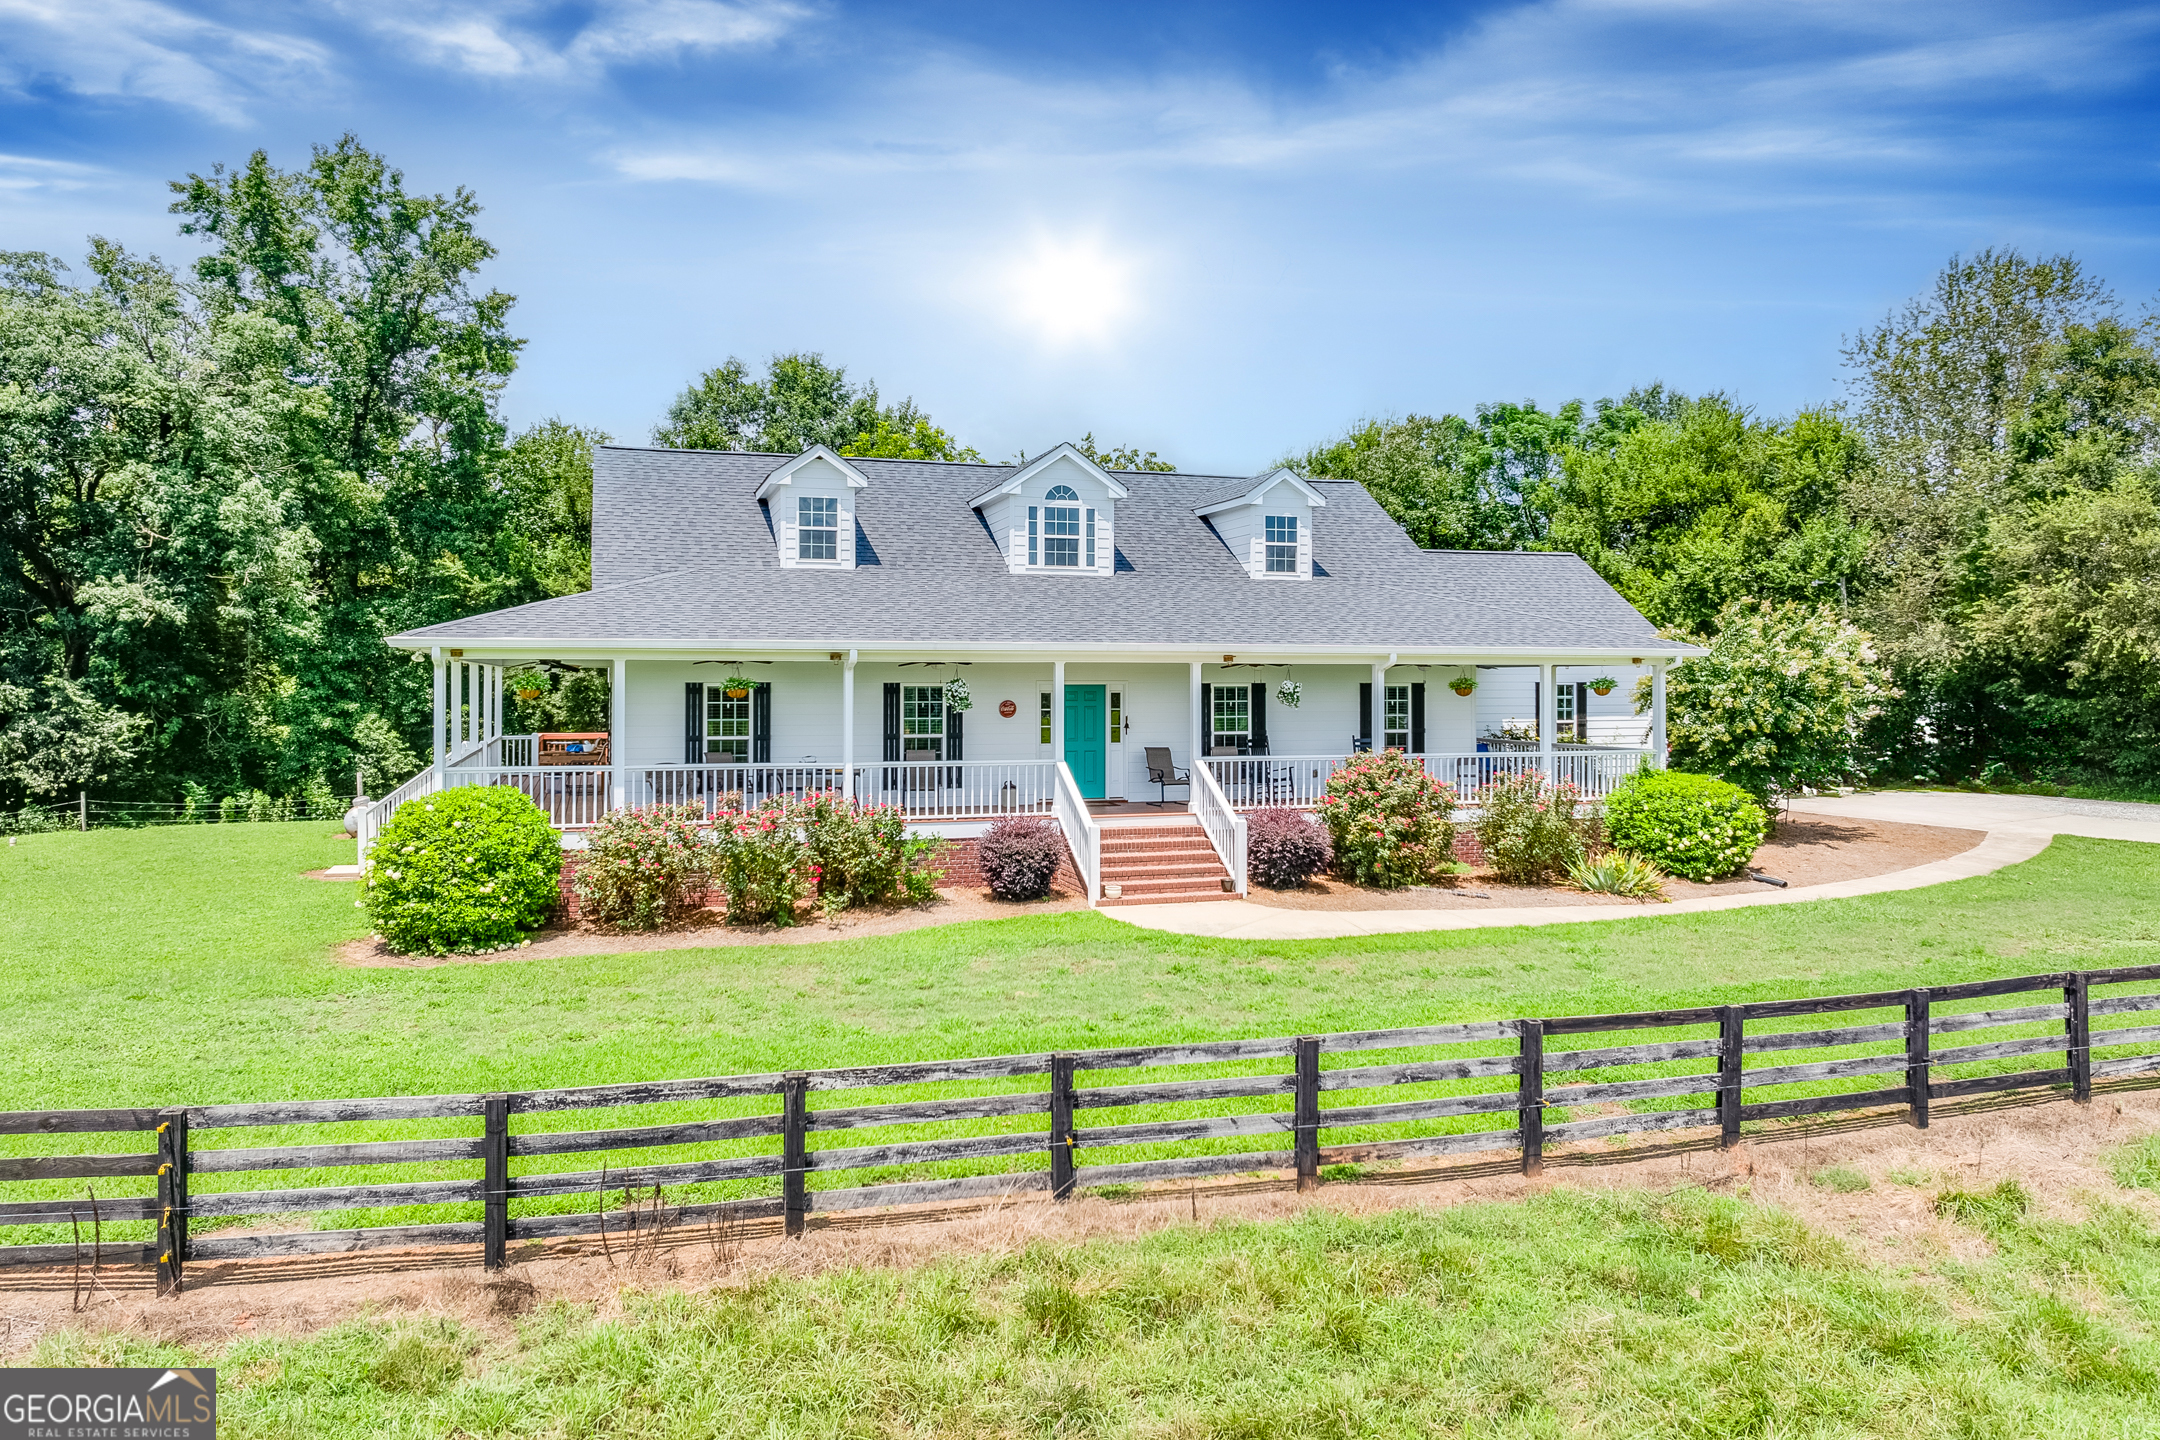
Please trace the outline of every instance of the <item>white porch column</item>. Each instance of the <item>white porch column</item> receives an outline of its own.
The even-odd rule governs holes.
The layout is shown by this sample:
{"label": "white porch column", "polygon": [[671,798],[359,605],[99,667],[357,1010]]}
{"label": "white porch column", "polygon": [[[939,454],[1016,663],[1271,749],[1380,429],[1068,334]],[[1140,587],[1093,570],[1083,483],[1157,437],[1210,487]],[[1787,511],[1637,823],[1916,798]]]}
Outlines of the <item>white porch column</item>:
{"label": "white porch column", "polygon": [[1187,768],[1198,765],[1206,753],[1208,747],[1206,741],[1208,718],[1202,712],[1201,700],[1202,678],[1202,661],[1190,662],[1188,712],[1190,721],[1188,731],[1191,747]]}
{"label": "white porch column", "polygon": [[858,652],[850,648],[843,661],[841,691],[842,791],[843,797],[851,802],[854,798],[855,714],[854,684]]}
{"label": "white porch column", "polygon": [[448,681],[447,665],[439,646],[431,650],[432,668],[431,716],[433,767],[435,771],[435,786],[438,791],[445,787],[447,763],[445,732],[447,721],[447,703]]}
{"label": "white porch column", "polygon": [[624,808],[627,804],[624,749],[627,739],[627,659],[617,657],[612,663],[610,703],[610,735],[609,740],[611,808]]}
{"label": "white porch column", "polygon": [[1653,661],[1652,678],[1652,702],[1651,751],[1657,766],[1664,769],[1667,764],[1667,735],[1666,660]]}
{"label": "white porch column", "polygon": [[1386,662],[1376,662],[1371,667],[1372,704],[1371,709],[1371,740],[1373,752],[1377,753],[1386,749],[1386,712],[1385,707],[1386,677],[1388,666]]}
{"label": "white porch column", "polygon": [[1537,723],[1543,772],[1548,782],[1556,780],[1554,733],[1557,722],[1557,712],[1555,686],[1556,666],[1549,662],[1540,666],[1541,678]]}
{"label": "white porch column", "polygon": [[1064,750],[1064,727],[1066,662],[1062,660],[1053,661],[1053,682],[1051,716],[1052,726],[1051,749],[1053,763],[1062,762]]}

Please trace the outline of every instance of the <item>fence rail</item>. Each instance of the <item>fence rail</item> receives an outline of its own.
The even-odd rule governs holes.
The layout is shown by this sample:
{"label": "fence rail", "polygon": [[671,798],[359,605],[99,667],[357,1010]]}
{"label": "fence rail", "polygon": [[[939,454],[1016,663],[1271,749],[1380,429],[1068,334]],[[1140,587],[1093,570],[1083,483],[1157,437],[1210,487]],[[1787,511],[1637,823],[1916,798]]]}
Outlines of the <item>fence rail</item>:
{"label": "fence rail", "polygon": [[[156,1235],[101,1242],[104,1258],[157,1264],[160,1286],[178,1285],[188,1260],[479,1243],[485,1265],[502,1265],[509,1242],[667,1224],[777,1217],[792,1235],[815,1213],[1043,1191],[1060,1200],[1084,1188],[1287,1168],[1309,1189],[1325,1165],[1512,1150],[1532,1173],[1554,1143],[1709,1127],[1729,1146],[1751,1125],[1861,1108],[1899,1107],[1925,1128],[1932,1100],[2050,1086],[2087,1101],[2096,1082],[2160,1072],[2160,993],[2124,990],[2160,980],[2160,965],[1859,994],[1608,1015],[1556,1017],[498,1093],[0,1113],[0,1136],[143,1135],[150,1148],[130,1152],[0,1157],[0,1183],[42,1192],[0,1204],[0,1228],[152,1223]],[[383,1122],[456,1122],[476,1132],[311,1144],[203,1145],[206,1132]],[[336,1211],[437,1210],[426,1222],[259,1234],[189,1233],[190,1223]],[[0,1266],[69,1264],[88,1254],[73,1243],[0,1245]],[[557,1115],[660,1106],[674,1113],[582,1129],[551,1128]],[[56,1193],[62,1182],[150,1182],[155,1194]],[[975,1093],[881,1097],[875,1092],[954,1086]],[[320,1183],[342,1167],[366,1167],[365,1184]],[[715,1104],[741,1113],[683,1113]]]}
{"label": "fence rail", "polygon": [[[1341,755],[1209,756],[1203,763],[1233,807],[1241,810],[1273,806],[1311,809],[1317,805],[1330,778],[1349,758]],[[1473,804],[1477,790],[1503,777],[1545,773],[1545,755],[1532,749],[1453,753],[1437,752],[1415,755],[1433,777],[1453,787],[1464,804]],[[1583,796],[1601,800],[1641,765],[1651,752],[1635,748],[1564,746],[1551,756],[1553,778],[1572,782]]]}

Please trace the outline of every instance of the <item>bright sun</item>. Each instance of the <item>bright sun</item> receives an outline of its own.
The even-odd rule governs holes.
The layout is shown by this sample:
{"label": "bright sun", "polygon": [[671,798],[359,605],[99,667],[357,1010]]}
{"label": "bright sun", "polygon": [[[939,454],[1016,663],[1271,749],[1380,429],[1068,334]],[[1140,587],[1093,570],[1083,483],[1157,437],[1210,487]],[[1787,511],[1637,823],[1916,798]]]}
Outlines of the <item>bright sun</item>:
{"label": "bright sun", "polygon": [[1006,271],[1004,288],[1017,321],[1053,343],[1103,342],[1135,307],[1132,263],[1106,253],[1100,242],[1092,239],[1060,241],[1046,239]]}

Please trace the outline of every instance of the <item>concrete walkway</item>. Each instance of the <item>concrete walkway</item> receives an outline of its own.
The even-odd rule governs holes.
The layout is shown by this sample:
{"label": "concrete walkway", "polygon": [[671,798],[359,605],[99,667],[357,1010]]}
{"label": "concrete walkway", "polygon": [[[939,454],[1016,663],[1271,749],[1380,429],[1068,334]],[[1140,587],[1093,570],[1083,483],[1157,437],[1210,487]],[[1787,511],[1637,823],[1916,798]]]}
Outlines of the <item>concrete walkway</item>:
{"label": "concrete walkway", "polygon": [[1801,888],[1775,889],[1644,906],[1584,905],[1481,911],[1418,909],[1319,911],[1278,909],[1245,901],[1107,908],[1099,912],[1142,928],[1217,938],[1268,939],[1323,939],[1362,935],[1608,921],[1792,903],[1906,890],[1982,875],[2037,856],[2057,833],[2160,844],[2160,805],[1943,792],[1876,792],[1845,797],[1824,797],[1792,802],[1794,812],[1988,831],[1983,843],[1955,857],[1888,874]]}

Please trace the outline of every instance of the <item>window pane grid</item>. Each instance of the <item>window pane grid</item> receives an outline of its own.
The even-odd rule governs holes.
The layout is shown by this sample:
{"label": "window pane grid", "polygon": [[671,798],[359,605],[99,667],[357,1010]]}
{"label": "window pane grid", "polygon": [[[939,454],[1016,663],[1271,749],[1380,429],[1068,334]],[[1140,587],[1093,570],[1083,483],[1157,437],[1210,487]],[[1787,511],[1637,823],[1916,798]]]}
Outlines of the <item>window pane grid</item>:
{"label": "window pane grid", "polygon": [[945,714],[944,689],[942,685],[925,686],[907,685],[902,689],[902,753],[929,751],[934,758],[942,758],[942,738]]}
{"label": "window pane grid", "polygon": [[798,519],[798,558],[806,560],[837,560],[837,542],[839,518],[837,498],[804,496],[799,498]]}
{"label": "window pane grid", "polygon": [[715,687],[708,690],[707,717],[707,754],[710,759],[724,763],[748,763],[750,754],[751,720],[751,702],[748,697],[738,700],[727,699],[722,691]]}
{"label": "window pane grid", "polygon": [[1213,690],[1211,707],[1213,738],[1211,744],[1215,746],[1242,746],[1248,742],[1250,733],[1250,689],[1244,686],[1217,685]]}
{"label": "window pane grid", "polygon": [[1047,506],[1043,508],[1043,565],[1050,567],[1079,567],[1081,552],[1081,513],[1079,507]]}
{"label": "window pane grid", "polygon": [[1265,535],[1266,545],[1265,566],[1267,573],[1297,573],[1298,567],[1297,516],[1267,516],[1265,520]]}
{"label": "window pane grid", "polygon": [[1385,688],[1383,749],[1408,750],[1410,745],[1410,687],[1406,685],[1389,685]]}

